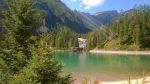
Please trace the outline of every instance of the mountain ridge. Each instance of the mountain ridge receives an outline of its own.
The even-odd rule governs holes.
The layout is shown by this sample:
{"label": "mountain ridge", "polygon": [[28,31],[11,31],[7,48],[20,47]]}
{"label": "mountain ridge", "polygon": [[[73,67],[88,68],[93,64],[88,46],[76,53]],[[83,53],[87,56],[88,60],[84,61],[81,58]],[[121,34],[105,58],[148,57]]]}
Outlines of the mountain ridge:
{"label": "mountain ridge", "polygon": [[[98,26],[109,24],[115,20],[115,17],[117,17],[119,13],[116,13],[116,10],[115,13],[117,14],[115,14],[112,13],[114,13],[114,11],[108,12],[101,12],[101,14],[93,15],[75,10],[73,11],[66,6],[61,0],[36,0],[34,7],[38,9],[43,12],[44,17],[46,20],[46,25],[48,28],[52,28],[60,24],[61,25],[62,25],[66,26],[79,33],[85,33],[93,30],[94,29],[100,27]],[[4,1],[2,0],[0,0],[0,4],[4,4]],[[4,7],[3,5],[0,6]],[[107,14],[106,16],[104,15]],[[110,15],[112,14],[113,14],[113,15]],[[103,17],[104,16],[106,17]],[[107,18],[108,17],[110,18]]]}

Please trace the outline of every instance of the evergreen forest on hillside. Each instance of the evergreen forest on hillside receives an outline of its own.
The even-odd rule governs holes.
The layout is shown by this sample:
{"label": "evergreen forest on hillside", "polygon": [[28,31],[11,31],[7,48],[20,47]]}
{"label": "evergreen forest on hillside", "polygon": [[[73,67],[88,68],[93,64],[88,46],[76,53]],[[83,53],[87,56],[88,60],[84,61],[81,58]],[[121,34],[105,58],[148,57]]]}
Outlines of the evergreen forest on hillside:
{"label": "evergreen forest on hillside", "polygon": [[[76,32],[81,29],[77,27],[85,27],[85,25],[80,25],[78,21],[79,17],[75,21],[75,23],[71,25],[73,22],[72,20],[68,27],[65,22],[62,24],[53,25],[51,29],[46,27],[48,23],[46,23],[47,19],[44,15],[42,10],[36,8],[33,4],[32,0],[11,0],[13,1],[6,0],[7,6],[6,8],[1,8],[0,17],[0,75],[0,84],[72,84],[72,79],[70,74],[66,75],[62,75],[62,69],[63,65],[56,60],[53,54],[53,50],[69,50],[73,47],[78,46],[78,38],[87,38],[87,47],[86,45],[87,50],[95,49],[95,48],[99,49],[110,50],[150,50],[150,9],[149,5],[138,6],[127,12],[122,12],[117,18],[117,19],[110,24],[104,25],[99,26],[99,28],[92,29],[88,29],[83,32]],[[77,29],[70,28],[76,24]],[[62,16],[61,19],[65,19]],[[89,23],[88,21],[84,23]],[[80,30],[87,29],[84,28]],[[94,25],[88,24],[92,26]],[[59,11],[54,11],[57,12]]]}
{"label": "evergreen forest on hillside", "polygon": [[102,26],[98,29],[92,32],[88,33],[87,37],[88,41],[88,43],[87,47],[90,49],[96,48],[110,50],[149,50],[150,46],[150,9],[149,5],[144,5],[142,6],[134,7],[132,10],[126,13],[121,14],[116,21],[111,24],[107,26]]}

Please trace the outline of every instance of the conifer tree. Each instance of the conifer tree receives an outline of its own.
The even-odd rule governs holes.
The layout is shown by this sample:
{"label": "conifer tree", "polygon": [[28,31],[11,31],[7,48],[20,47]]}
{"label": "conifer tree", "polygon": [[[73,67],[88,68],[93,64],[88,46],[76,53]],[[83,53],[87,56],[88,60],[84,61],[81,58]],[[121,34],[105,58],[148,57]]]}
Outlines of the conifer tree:
{"label": "conifer tree", "polygon": [[[35,11],[31,2],[31,0],[13,0],[10,2],[8,2],[8,10],[7,10],[3,12],[3,18],[1,21],[2,27],[4,28],[3,37],[1,40],[0,47],[1,45],[0,54],[0,65],[4,65],[0,67],[0,83],[7,84],[57,84],[69,84],[71,83],[70,76],[63,76],[61,73],[62,69],[62,65],[56,61],[54,57],[50,48],[48,47],[47,42],[45,30],[40,37],[38,36],[33,36],[36,32],[37,24],[37,14]],[[34,39],[31,37],[35,37]],[[39,40],[37,39],[35,38],[39,38]]]}

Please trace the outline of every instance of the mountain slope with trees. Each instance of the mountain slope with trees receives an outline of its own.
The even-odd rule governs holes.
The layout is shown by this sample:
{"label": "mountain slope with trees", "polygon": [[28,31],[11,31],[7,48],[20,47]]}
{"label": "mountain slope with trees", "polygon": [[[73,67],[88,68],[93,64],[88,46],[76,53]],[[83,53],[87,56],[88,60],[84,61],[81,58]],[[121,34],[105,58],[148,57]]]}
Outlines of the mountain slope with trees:
{"label": "mountain slope with trees", "polygon": [[64,4],[59,0],[37,0],[36,5],[35,3],[35,7],[37,7],[39,9],[44,11],[44,13],[46,20],[46,25],[49,27],[54,27],[59,24],[64,25],[68,27],[77,32],[78,32],[82,33],[91,31],[91,29],[96,27],[96,26],[85,18],[83,16],[81,19],[80,15],[79,15],[75,13],[73,13],[75,12],[71,10]]}
{"label": "mountain slope with trees", "polygon": [[142,50],[149,49],[150,47],[150,13],[150,9],[149,5],[145,5],[143,6],[139,6],[132,9],[133,10],[127,13],[124,13],[112,24],[108,26],[104,26],[102,27],[98,30],[92,32],[88,34],[87,38],[88,40],[88,47],[89,49],[96,48],[96,47],[101,49],[116,50]]}
{"label": "mountain slope with trees", "polygon": [[[117,15],[116,10],[114,15],[114,11],[106,12],[101,12],[101,14],[99,15],[95,15],[97,16],[89,14],[80,12],[75,10],[75,11],[70,10],[61,0],[33,0],[32,3],[33,3],[35,8],[41,12],[41,16],[44,16],[46,19],[46,25],[48,28],[52,28],[58,25],[62,25],[66,26],[71,29],[77,32],[81,33],[85,33],[90,31],[96,28],[98,28],[98,26],[108,24],[115,20],[115,18]],[[4,4],[4,0],[0,0],[0,4],[2,4],[1,6],[4,8],[6,8],[6,5]],[[105,18],[102,18],[103,17]]]}

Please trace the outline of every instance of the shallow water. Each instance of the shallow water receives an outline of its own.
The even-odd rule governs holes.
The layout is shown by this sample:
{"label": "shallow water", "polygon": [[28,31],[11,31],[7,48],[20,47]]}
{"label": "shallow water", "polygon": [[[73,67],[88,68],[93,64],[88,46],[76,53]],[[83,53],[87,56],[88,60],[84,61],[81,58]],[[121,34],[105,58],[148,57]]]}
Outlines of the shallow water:
{"label": "shallow water", "polygon": [[112,81],[123,80],[127,79],[131,74],[131,78],[135,78],[142,77],[144,72],[145,75],[143,76],[150,76],[150,56],[134,55],[111,55],[101,54],[97,54],[82,52],[78,53],[74,52],[70,52],[64,51],[66,52],[60,51],[62,52],[55,52],[55,55],[58,61],[60,61],[64,64],[64,68],[63,69],[65,73],[73,73],[73,77],[78,80],[87,79],[93,79],[105,81]]}

